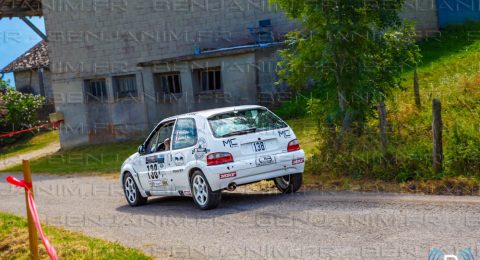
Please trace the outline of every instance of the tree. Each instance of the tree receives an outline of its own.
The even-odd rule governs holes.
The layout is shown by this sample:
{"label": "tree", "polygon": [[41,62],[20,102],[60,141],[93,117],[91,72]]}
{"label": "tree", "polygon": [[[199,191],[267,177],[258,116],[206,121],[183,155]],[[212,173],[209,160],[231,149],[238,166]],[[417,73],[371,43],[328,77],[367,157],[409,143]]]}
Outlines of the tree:
{"label": "tree", "polygon": [[335,133],[338,145],[342,144],[342,136],[354,126],[361,132],[366,120],[375,113],[376,104],[390,96],[393,89],[400,88],[402,70],[407,65],[411,66],[420,59],[419,49],[415,42],[415,33],[412,23],[400,20],[398,13],[402,8],[404,0],[383,1],[379,0],[364,1],[360,0],[270,0],[277,5],[291,18],[296,20],[302,25],[302,29],[291,32],[287,36],[286,44],[287,48],[280,53],[282,59],[279,63],[279,80],[299,90],[307,86],[313,87],[319,98],[310,104],[313,110],[323,116]]}

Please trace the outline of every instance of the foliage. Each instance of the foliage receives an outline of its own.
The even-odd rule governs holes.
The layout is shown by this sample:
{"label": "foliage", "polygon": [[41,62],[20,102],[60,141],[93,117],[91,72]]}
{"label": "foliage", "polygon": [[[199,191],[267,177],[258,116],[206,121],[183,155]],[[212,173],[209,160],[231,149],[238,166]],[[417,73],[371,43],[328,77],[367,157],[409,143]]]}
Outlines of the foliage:
{"label": "foliage", "polygon": [[[470,32],[480,28],[480,23],[466,25],[449,28],[432,38],[426,38],[418,43],[423,59],[418,65],[422,109],[416,108],[413,91],[413,70],[406,70],[403,75],[404,80],[402,85],[406,88],[395,90],[392,98],[387,102],[388,124],[388,154],[385,159],[381,153],[377,118],[371,118],[366,121],[364,133],[360,136],[353,134],[345,135],[345,149],[336,150],[332,138],[333,132],[322,122],[317,127],[316,149],[309,154],[314,157],[307,161],[307,171],[312,174],[312,179],[326,182],[346,178],[356,181],[377,180],[400,182],[439,182],[451,178],[464,178],[480,180],[480,71],[478,67],[480,60],[480,39],[472,38]],[[432,138],[431,125],[432,115],[431,104],[433,98],[439,98],[442,103],[444,158],[444,172],[436,175],[432,170]],[[320,101],[315,97],[307,101],[310,112],[321,105]],[[313,140],[299,137],[302,148],[305,144],[312,145]],[[305,113],[304,118],[296,121],[312,121]],[[292,106],[293,101],[284,106]]]}
{"label": "foliage", "polygon": [[[22,129],[33,126],[37,121],[37,112],[43,105],[45,101],[44,97],[38,95],[26,94],[7,87],[5,82],[0,80],[1,84],[1,91],[0,95],[3,101],[5,109],[7,110],[7,114],[0,117],[0,132],[9,132]],[[5,139],[0,139],[0,144],[5,143],[11,143],[21,136],[18,135],[14,137]]]}
{"label": "foliage", "polygon": [[398,15],[404,1],[398,0],[386,2],[382,1],[339,0],[308,1],[272,0],[271,2],[278,5],[289,17],[295,19],[302,25],[302,29],[288,33],[287,48],[281,52],[282,60],[279,64],[279,75],[282,81],[299,90],[313,86],[321,96],[312,104],[315,112],[320,116],[338,132],[341,125],[340,136],[353,124],[362,129],[366,120],[374,115],[375,104],[391,95],[393,90],[400,87],[402,70],[405,65],[413,66],[419,58],[419,50],[415,43],[415,32],[411,23],[402,22]]}

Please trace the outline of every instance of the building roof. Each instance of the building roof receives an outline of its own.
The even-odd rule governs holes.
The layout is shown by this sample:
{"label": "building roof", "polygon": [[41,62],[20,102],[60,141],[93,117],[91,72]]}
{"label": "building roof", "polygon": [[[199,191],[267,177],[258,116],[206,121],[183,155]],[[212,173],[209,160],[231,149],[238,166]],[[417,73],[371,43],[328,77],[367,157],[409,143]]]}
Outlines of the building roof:
{"label": "building roof", "polygon": [[253,52],[259,49],[272,47],[279,46],[283,46],[283,42],[271,42],[273,43],[257,44],[244,45],[222,48],[216,49],[203,51],[198,54],[187,55],[183,56],[168,58],[157,60],[148,61],[139,63],[138,66],[143,67],[156,65],[161,64],[172,63],[195,60],[228,56],[238,55]]}
{"label": "building roof", "polygon": [[41,0],[0,0],[0,18],[24,17],[41,16],[43,15],[42,8]]}
{"label": "building roof", "polygon": [[49,60],[47,50],[47,45],[46,41],[41,41],[9,64],[3,68],[0,72],[13,72],[29,70],[41,68],[47,68],[49,65]]}

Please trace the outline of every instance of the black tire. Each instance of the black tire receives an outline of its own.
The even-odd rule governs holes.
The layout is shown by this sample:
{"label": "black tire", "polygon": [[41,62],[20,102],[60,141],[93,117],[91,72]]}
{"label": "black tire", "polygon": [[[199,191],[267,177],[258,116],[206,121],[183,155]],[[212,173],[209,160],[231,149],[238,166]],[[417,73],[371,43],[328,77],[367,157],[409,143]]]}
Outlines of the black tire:
{"label": "black tire", "polygon": [[297,174],[293,174],[280,177],[274,179],[274,181],[275,185],[279,191],[285,194],[295,193],[296,192],[301,188],[303,181],[303,176],[302,172]]}
{"label": "black tire", "polygon": [[124,174],[123,183],[123,188],[126,199],[129,205],[133,207],[141,206],[147,202],[148,198],[142,196],[131,173],[128,172]]}
{"label": "black tire", "polygon": [[190,180],[190,184],[194,203],[196,207],[202,210],[207,210],[215,208],[218,206],[221,200],[221,194],[222,196],[221,190],[213,192],[210,187],[209,183],[204,175],[200,170],[196,170],[192,175]]}

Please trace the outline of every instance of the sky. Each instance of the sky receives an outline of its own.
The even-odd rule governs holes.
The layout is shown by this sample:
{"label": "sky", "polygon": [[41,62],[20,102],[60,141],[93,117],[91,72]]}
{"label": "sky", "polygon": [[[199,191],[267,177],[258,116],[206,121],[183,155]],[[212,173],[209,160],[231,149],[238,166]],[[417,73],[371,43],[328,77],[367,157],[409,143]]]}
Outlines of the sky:
{"label": "sky", "polygon": [[[41,39],[31,28],[18,18],[9,19],[5,18],[0,20],[0,69],[4,67],[28,50],[41,40]],[[45,27],[43,18],[38,18],[36,17],[29,20],[39,28],[39,29],[45,33]],[[13,72],[4,75],[3,80],[10,80],[10,85],[14,86]]]}

